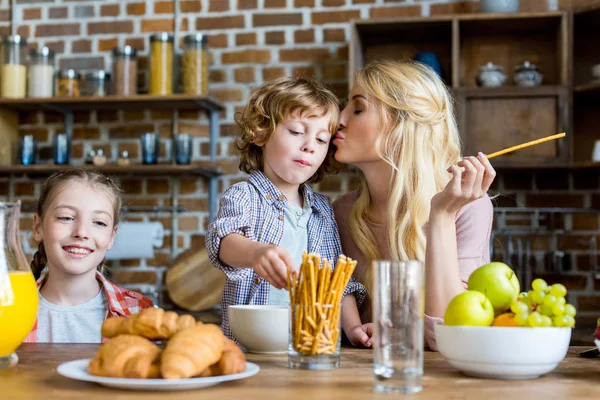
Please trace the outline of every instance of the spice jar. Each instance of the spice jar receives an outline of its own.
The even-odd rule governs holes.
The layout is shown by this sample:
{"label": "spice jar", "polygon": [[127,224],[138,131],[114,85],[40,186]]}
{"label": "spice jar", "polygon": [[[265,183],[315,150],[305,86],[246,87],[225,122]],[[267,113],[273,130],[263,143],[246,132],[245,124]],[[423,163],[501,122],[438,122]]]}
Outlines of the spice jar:
{"label": "spice jar", "polygon": [[30,53],[30,60],[28,70],[28,97],[52,97],[54,92],[53,90],[54,78],[54,53],[47,47],[42,47],[40,50],[32,49]]}
{"label": "spice jar", "polygon": [[122,48],[115,48],[112,50],[113,58],[113,79],[114,77],[113,94],[120,96],[124,96],[135,95],[137,92],[137,63],[136,50],[131,46],[127,45]]}
{"label": "spice jar", "polygon": [[21,35],[12,35],[4,37],[3,46],[2,52],[3,61],[1,69],[2,82],[1,83],[0,93],[3,97],[20,98],[24,98],[26,94],[26,77],[27,73],[26,64],[26,41]]}
{"label": "spice jar", "polygon": [[184,93],[196,95],[204,95],[208,93],[208,54],[207,37],[201,33],[196,33],[186,36],[184,40],[183,71],[183,85]]}
{"label": "spice jar", "polygon": [[105,96],[108,94],[108,90],[110,78],[110,74],[102,70],[93,70],[85,73],[85,80],[83,89],[82,94],[89,96]]}
{"label": "spice jar", "polygon": [[62,70],[57,73],[56,96],[63,97],[80,97],[80,73],[71,68],[66,70]]}
{"label": "spice jar", "polygon": [[149,93],[156,95],[165,95],[172,94],[173,80],[173,36],[164,32],[150,36],[150,78]]}

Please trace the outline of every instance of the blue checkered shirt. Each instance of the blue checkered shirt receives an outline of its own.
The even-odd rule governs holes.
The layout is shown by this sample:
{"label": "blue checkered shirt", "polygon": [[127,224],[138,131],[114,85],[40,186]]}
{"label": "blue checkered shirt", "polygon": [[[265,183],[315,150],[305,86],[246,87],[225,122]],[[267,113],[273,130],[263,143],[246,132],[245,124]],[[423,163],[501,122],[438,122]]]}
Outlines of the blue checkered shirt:
{"label": "blue checkered shirt", "polygon": [[[279,245],[283,234],[284,221],[283,214],[287,200],[280,190],[259,170],[251,174],[247,182],[237,183],[225,191],[221,198],[218,214],[214,222],[210,224],[206,236],[206,248],[213,265],[226,273],[226,281],[221,304],[223,331],[227,337],[232,338],[228,320],[227,310],[229,305],[263,305],[269,303],[270,284],[266,281],[251,268],[236,268],[222,262],[219,258],[219,249],[222,238],[233,233],[239,234],[257,242]],[[322,259],[327,259],[333,266],[341,253],[341,243],[333,211],[326,196],[313,192],[309,186],[305,184],[301,188],[304,200],[312,211],[307,227],[308,235],[308,252],[319,253]],[[352,277],[345,290],[344,295],[351,293],[355,294],[358,305],[365,299],[366,288]]]}

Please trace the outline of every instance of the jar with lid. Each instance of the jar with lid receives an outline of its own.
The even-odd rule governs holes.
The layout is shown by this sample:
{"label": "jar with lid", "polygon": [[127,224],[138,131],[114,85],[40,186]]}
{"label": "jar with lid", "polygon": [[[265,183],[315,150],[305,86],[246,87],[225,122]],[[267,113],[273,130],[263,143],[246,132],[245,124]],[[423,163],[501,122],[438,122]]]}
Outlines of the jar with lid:
{"label": "jar with lid", "polygon": [[26,62],[26,41],[21,35],[10,35],[3,38],[3,46],[2,53],[3,61],[0,74],[2,78],[0,93],[3,97],[20,98],[24,98],[26,94],[26,77],[27,73]]}
{"label": "jar with lid", "polygon": [[173,93],[173,35],[164,32],[150,36],[150,76],[149,93],[156,95],[167,95]]}
{"label": "jar with lid", "polygon": [[88,96],[98,96],[102,97],[107,95],[109,86],[110,78],[110,74],[102,70],[92,70],[85,73],[85,77],[83,89],[81,94]]}
{"label": "jar with lid", "polygon": [[491,88],[496,88],[502,86],[506,79],[506,75],[504,73],[504,69],[502,66],[493,64],[492,62],[488,62],[487,64],[479,67],[479,72],[476,78],[476,82],[478,86],[486,87]]}
{"label": "jar with lid", "polygon": [[67,69],[65,70],[58,71],[57,75],[56,92],[56,96],[63,97],[80,97],[80,73],[73,69]]}
{"label": "jar with lid", "polygon": [[543,76],[539,69],[536,65],[532,64],[528,61],[526,61],[520,65],[515,68],[514,81],[518,86],[527,87],[532,87],[540,85],[543,79]]}
{"label": "jar with lid", "polygon": [[55,63],[54,53],[47,47],[43,47],[40,49],[32,49],[30,53],[30,60],[28,70],[28,97],[52,97],[54,92],[53,90]]}
{"label": "jar with lid", "polygon": [[183,89],[185,94],[200,95],[204,95],[208,93],[208,48],[206,35],[199,33],[195,33],[185,36],[184,41],[183,70]]}
{"label": "jar with lid", "polygon": [[137,61],[136,50],[131,46],[127,45],[122,48],[113,48],[112,52],[113,60],[113,94],[120,96],[124,96],[135,95],[137,92]]}

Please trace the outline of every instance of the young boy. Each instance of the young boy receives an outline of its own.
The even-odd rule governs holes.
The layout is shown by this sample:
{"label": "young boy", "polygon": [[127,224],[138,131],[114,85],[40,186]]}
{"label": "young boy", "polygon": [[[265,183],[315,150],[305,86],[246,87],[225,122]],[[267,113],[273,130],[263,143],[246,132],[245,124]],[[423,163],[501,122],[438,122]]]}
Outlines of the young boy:
{"label": "young boy", "polygon": [[[304,251],[318,253],[334,266],[341,252],[341,243],[333,211],[326,197],[313,192],[308,184],[319,182],[332,168],[334,150],[329,141],[338,129],[339,103],[335,95],[318,82],[302,78],[281,78],[262,85],[250,98],[247,105],[237,120],[241,133],[238,144],[241,154],[239,168],[250,175],[248,181],[234,184],[222,196],[217,217],[209,227],[206,237],[206,248],[213,264],[224,272],[227,278],[222,300],[222,328],[226,336],[232,338],[227,315],[228,306],[241,304],[280,305],[289,304],[286,277],[288,268],[297,272]],[[366,329],[360,323],[357,307],[364,299],[366,292],[364,287],[352,278],[344,292],[346,296],[342,310],[342,321],[359,321],[352,326],[341,326],[348,337],[364,338]],[[367,344],[368,337],[361,342]]]}

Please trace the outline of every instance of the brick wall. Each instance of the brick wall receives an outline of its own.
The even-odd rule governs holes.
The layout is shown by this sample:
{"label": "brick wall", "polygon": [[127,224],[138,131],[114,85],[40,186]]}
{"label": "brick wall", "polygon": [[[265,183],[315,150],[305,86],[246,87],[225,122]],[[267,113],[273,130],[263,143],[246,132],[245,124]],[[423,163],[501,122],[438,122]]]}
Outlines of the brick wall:
{"label": "brick wall", "polygon": [[[182,33],[196,31],[208,32],[212,58],[210,91],[213,95],[225,102],[217,157],[226,163],[228,172],[219,185],[220,191],[245,177],[237,171],[233,142],[235,131],[233,117],[253,88],[265,81],[279,76],[293,74],[314,76],[326,82],[342,97],[347,93],[348,22],[353,18],[374,18],[394,16],[426,16],[450,13],[478,12],[479,1],[413,0],[181,0],[181,11],[177,23]],[[149,34],[154,32],[173,29],[173,2],[147,0],[105,1],[65,0],[16,0],[14,25],[17,32],[27,37],[32,46],[48,46],[56,50],[59,68],[110,68],[109,53],[113,46],[131,44],[139,50],[141,69],[139,84],[140,91],[146,90],[146,71]],[[170,205],[170,190],[178,190],[181,204],[190,209],[177,219],[179,234],[175,239],[170,235],[172,223],[170,214],[128,214],[126,220],[162,221],[168,231],[164,247],[156,251],[154,259],[125,261],[113,264],[113,280],[146,293],[163,291],[164,273],[169,263],[171,241],[176,240],[178,253],[191,247],[202,247],[207,221],[206,181],[183,179],[176,185],[172,179],[164,178],[125,178],[123,182],[127,192],[126,203],[134,205]],[[172,132],[172,113],[160,111],[75,113],[73,161],[79,164],[87,150],[102,148],[110,158],[127,149],[133,157],[139,157],[138,139],[140,132],[159,131],[162,137],[161,162],[170,160],[169,138]],[[495,188],[502,195],[496,200],[499,206],[551,206],[600,207],[599,182],[595,172],[560,175],[509,173],[499,175]],[[595,294],[600,282],[591,275],[587,242],[599,229],[598,215],[575,215],[554,219],[572,233],[559,244],[570,252],[571,268],[563,277],[581,311],[591,319],[600,304],[600,295]],[[25,113],[20,116],[21,134],[34,134],[41,143],[41,159],[50,162],[50,144],[53,136],[63,131],[62,115],[53,113]],[[206,116],[195,112],[181,112],[176,131],[194,134],[194,160],[208,160],[208,133]],[[0,178],[0,199],[8,197],[11,190],[27,204],[35,204],[39,191],[39,181],[17,176],[13,181]],[[349,172],[326,178],[317,188],[333,199],[351,188],[352,178]],[[521,10],[526,11],[563,9],[586,2],[579,0],[521,0]],[[536,238],[531,262],[543,270],[544,252],[550,245],[545,238]],[[0,34],[8,34],[10,25],[9,0],[0,0]],[[503,229],[531,223],[531,219],[507,217],[498,219],[496,228]],[[25,214],[20,226],[26,233],[28,255],[35,251],[28,232],[31,226],[31,214]],[[502,256],[506,236],[500,234],[496,240],[498,257]],[[160,296],[167,305],[168,297]]]}

